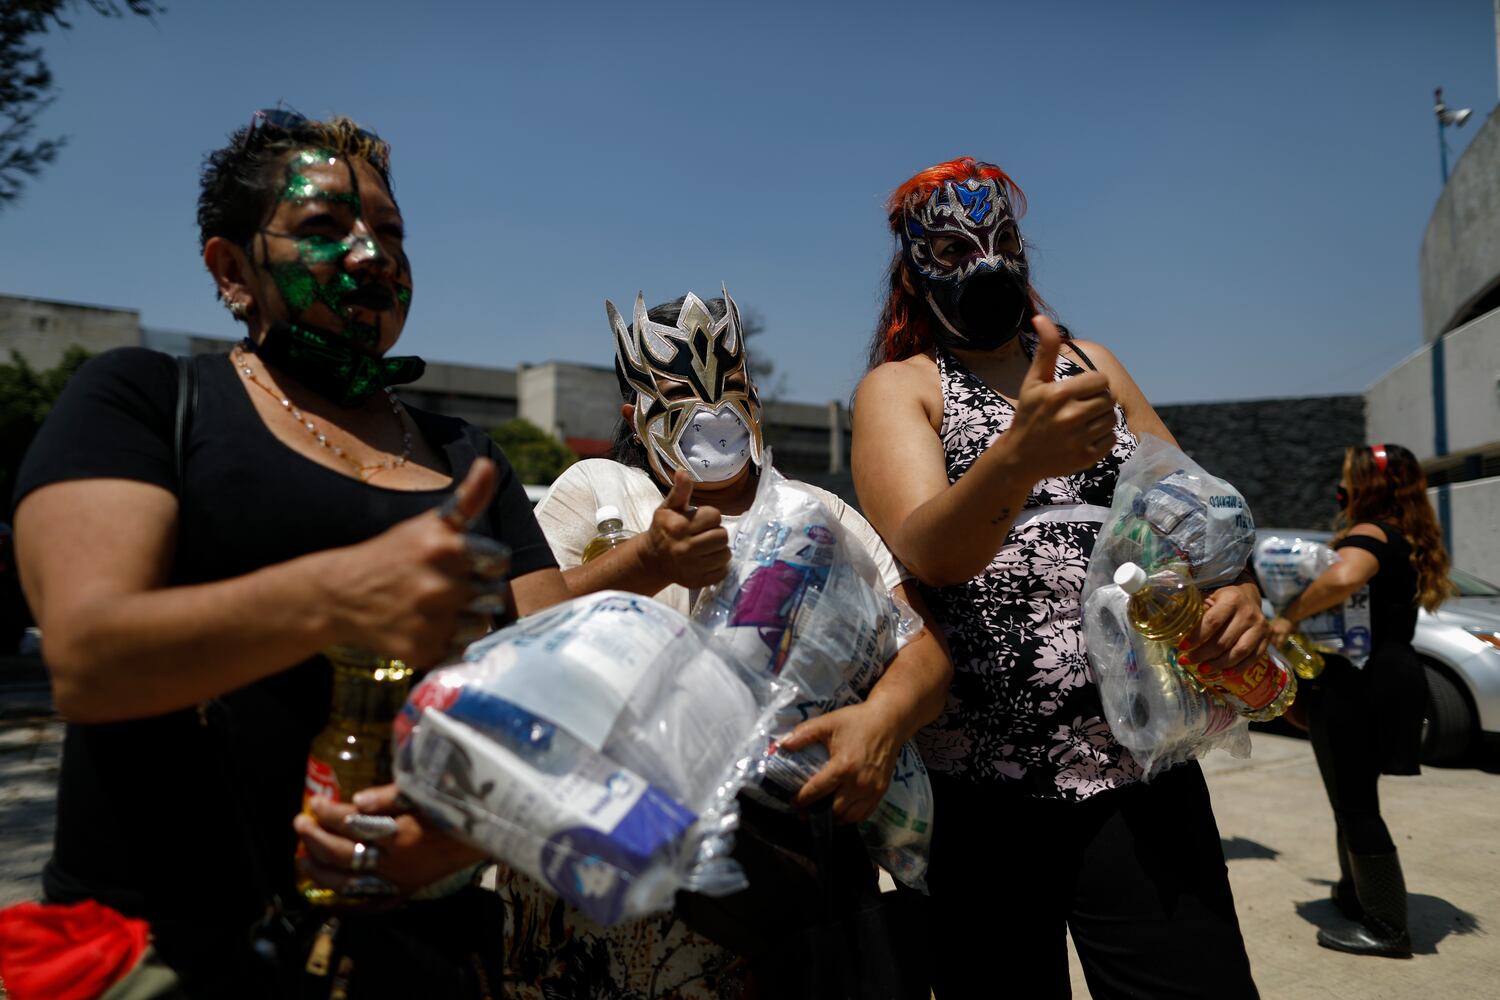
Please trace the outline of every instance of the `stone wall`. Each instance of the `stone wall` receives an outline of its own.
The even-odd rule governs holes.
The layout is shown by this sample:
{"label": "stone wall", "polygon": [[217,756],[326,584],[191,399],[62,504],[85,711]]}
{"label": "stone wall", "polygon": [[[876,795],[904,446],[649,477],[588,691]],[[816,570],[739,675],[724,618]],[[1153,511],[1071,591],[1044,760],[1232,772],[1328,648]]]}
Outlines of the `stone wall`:
{"label": "stone wall", "polygon": [[1241,490],[1259,527],[1328,528],[1336,512],[1335,492],[1340,478],[1344,447],[1365,443],[1365,402],[1361,395],[1241,401],[1158,406],[1157,411],[1186,452],[1209,472],[1227,479]]}

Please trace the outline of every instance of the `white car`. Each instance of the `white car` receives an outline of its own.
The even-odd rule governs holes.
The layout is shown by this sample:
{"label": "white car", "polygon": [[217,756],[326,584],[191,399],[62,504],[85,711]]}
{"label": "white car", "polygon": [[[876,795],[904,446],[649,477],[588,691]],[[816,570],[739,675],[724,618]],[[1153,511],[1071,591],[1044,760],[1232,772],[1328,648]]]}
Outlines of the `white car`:
{"label": "white car", "polygon": [[[1454,761],[1468,752],[1479,738],[1500,740],[1500,587],[1456,569],[1449,572],[1456,594],[1432,613],[1419,609],[1412,646],[1426,668],[1428,691],[1422,750],[1424,763],[1437,764]],[[1257,538],[1274,535],[1327,542],[1333,536],[1327,531],[1284,529],[1259,529]]]}

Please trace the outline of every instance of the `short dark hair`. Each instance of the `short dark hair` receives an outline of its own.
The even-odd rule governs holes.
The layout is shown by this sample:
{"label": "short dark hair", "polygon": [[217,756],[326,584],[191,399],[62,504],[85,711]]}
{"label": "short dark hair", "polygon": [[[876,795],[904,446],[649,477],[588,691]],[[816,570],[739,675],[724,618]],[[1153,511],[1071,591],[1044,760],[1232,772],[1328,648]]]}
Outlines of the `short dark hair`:
{"label": "short dark hair", "polygon": [[206,154],[202,168],[197,213],[201,250],[212,237],[221,237],[246,248],[275,205],[283,177],[281,170],[289,154],[312,147],[366,160],[377,172],[390,192],[389,145],[347,117],[337,116],[326,121],[306,120],[288,128],[256,121],[237,130],[231,136],[228,145]]}

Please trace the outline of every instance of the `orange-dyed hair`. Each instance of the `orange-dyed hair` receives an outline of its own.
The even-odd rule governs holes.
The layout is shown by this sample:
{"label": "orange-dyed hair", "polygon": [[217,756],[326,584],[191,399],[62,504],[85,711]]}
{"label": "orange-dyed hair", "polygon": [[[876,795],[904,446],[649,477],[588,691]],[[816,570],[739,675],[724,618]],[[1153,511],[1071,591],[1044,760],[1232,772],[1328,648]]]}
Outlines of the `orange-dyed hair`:
{"label": "orange-dyed hair", "polygon": [[1425,476],[1414,454],[1403,446],[1388,443],[1383,446],[1387,455],[1385,469],[1380,468],[1369,445],[1346,449],[1343,473],[1348,484],[1349,504],[1338,516],[1338,537],[1343,537],[1354,524],[1383,521],[1394,523],[1406,537],[1411,549],[1410,561],[1418,580],[1416,603],[1432,612],[1451,594],[1448,554],[1443,544],[1441,529],[1427,494]]}
{"label": "orange-dyed hair", "polygon": [[[903,241],[897,248],[888,273],[889,290],[869,350],[868,367],[872,369],[885,362],[904,359],[928,351],[933,343],[932,327],[937,322],[924,298],[907,290],[921,288],[923,278],[912,270],[907,260]],[[922,204],[941,184],[972,179],[996,181],[1003,187],[1018,220],[1026,210],[1026,196],[1013,179],[997,166],[967,157],[960,157],[922,170],[895,189],[887,201],[888,223],[892,232],[900,239],[903,233],[905,212]],[[1034,290],[1028,285],[1032,313],[1052,311]]]}

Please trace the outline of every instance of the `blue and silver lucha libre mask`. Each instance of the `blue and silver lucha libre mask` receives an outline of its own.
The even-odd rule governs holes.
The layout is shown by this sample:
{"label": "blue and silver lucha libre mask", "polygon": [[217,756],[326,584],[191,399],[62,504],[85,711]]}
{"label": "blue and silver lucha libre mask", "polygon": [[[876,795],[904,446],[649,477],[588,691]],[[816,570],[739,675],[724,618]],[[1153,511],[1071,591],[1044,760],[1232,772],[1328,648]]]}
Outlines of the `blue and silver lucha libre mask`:
{"label": "blue and silver lucha libre mask", "polygon": [[[1028,270],[1007,191],[998,180],[971,178],[962,182],[944,182],[922,204],[906,209],[902,237],[908,260],[922,280],[922,292],[944,330],[936,334],[943,346],[974,350],[990,350],[1012,339],[1020,329],[1030,305]],[[943,252],[934,251],[933,240],[945,237]]]}
{"label": "blue and silver lucha libre mask", "polygon": [[708,305],[692,293],[685,296],[675,325],[666,325],[650,320],[643,296],[638,294],[631,325],[627,325],[614,305],[606,300],[606,311],[614,332],[620,373],[634,393],[634,428],[647,453],[651,471],[662,484],[670,484],[675,470],[684,468],[697,483],[723,482],[734,477],[748,463],[761,464],[761,405],[749,374],[738,309],[725,290],[725,315],[716,319]]}

